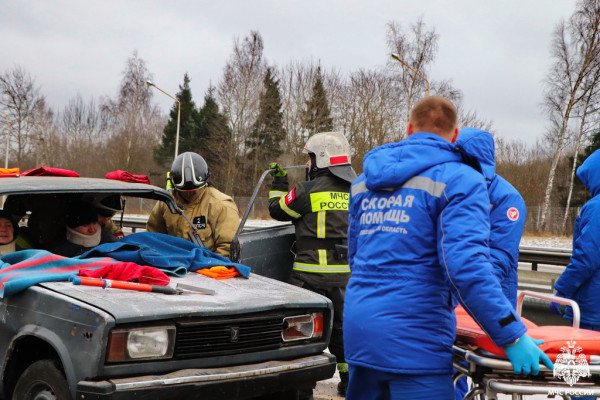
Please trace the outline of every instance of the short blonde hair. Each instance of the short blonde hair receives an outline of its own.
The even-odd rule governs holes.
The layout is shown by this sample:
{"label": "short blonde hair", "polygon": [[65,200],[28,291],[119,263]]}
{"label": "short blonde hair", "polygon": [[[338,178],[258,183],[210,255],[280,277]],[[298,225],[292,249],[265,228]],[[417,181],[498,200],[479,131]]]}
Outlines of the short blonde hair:
{"label": "short blonde hair", "polygon": [[426,131],[434,133],[448,133],[454,130],[457,126],[457,109],[450,101],[443,97],[437,96],[431,96],[423,99],[416,103],[411,112],[410,117],[410,121],[416,131]]}

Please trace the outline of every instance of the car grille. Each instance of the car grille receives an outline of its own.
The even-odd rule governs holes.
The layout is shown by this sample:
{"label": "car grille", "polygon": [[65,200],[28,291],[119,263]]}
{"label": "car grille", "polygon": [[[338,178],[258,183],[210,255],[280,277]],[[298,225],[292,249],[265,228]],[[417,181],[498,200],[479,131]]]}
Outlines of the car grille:
{"label": "car grille", "polygon": [[250,317],[247,315],[243,317],[213,320],[183,321],[177,321],[177,331],[174,355],[176,359],[192,358],[260,351],[279,348],[283,344],[281,336],[284,314],[266,316],[262,315]]}

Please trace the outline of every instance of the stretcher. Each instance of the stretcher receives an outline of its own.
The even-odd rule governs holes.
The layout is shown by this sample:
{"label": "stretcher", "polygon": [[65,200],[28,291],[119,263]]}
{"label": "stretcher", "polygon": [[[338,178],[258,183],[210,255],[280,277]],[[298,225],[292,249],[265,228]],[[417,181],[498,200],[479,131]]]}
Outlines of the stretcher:
{"label": "stretcher", "polygon": [[462,400],[481,399],[496,400],[498,394],[510,394],[513,400],[523,399],[523,395],[546,395],[550,398],[559,398],[584,397],[593,398],[600,395],[600,332],[583,329],[579,329],[580,313],[577,303],[571,300],[541,293],[524,291],[519,294],[517,305],[517,314],[521,315],[523,299],[527,296],[567,305],[573,308],[573,326],[538,326],[532,322],[522,318],[528,329],[527,334],[535,339],[543,339],[544,343],[540,347],[549,357],[556,367],[553,372],[540,363],[540,373],[536,376],[515,375],[511,364],[502,349],[494,345],[490,338],[460,306],[456,309],[457,321],[457,335],[453,349],[455,374],[454,382],[463,377],[468,377],[471,382],[470,389]]}

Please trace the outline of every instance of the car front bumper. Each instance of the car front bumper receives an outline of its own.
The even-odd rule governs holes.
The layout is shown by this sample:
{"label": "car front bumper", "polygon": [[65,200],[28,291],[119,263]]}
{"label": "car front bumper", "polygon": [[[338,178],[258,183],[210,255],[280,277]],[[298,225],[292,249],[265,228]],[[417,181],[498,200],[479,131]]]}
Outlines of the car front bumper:
{"label": "car front bumper", "polygon": [[305,388],[311,388],[314,382],[332,377],[336,367],[336,359],[332,354],[324,353],[319,355],[284,361],[274,361],[238,366],[207,369],[186,369],[163,375],[112,379],[100,381],[82,381],[78,383],[76,398],[84,400],[120,400],[136,398],[153,399],[216,399],[220,400],[233,399],[245,399],[268,394],[290,391]]}

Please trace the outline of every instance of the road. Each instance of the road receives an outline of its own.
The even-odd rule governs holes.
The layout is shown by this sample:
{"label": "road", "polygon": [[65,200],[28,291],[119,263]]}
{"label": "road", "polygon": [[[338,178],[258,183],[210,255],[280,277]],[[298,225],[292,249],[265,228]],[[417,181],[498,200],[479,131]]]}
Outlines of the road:
{"label": "road", "polygon": [[337,395],[337,386],[339,382],[339,376],[337,370],[334,376],[330,379],[318,382],[315,389],[313,394],[315,400],[342,400],[345,398]]}
{"label": "road", "polygon": [[[344,400],[344,397],[337,395],[337,385],[339,381],[339,376],[336,370],[335,375],[330,379],[318,382],[316,387],[314,391],[314,400]],[[522,399],[529,400],[538,400],[551,399],[551,398],[547,396],[543,395],[524,395]],[[497,399],[500,400],[508,400],[512,399],[512,396],[507,394],[498,394]],[[560,397],[553,397],[552,399],[558,399]]]}

